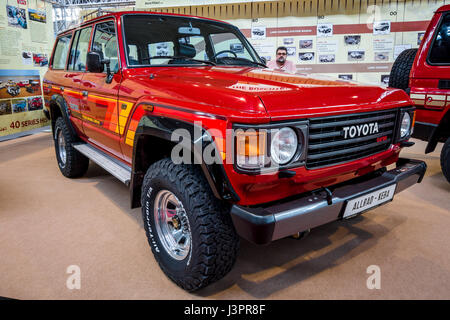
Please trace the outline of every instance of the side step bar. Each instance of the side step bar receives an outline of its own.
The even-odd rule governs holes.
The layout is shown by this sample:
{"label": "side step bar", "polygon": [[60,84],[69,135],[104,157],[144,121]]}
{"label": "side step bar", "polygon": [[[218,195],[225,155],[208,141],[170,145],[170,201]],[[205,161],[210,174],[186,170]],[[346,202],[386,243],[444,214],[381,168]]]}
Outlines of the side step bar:
{"label": "side step bar", "polygon": [[74,148],[81,153],[100,166],[128,186],[130,182],[131,176],[131,168],[130,168],[124,164],[92,146],[86,143],[78,143],[73,145]]}

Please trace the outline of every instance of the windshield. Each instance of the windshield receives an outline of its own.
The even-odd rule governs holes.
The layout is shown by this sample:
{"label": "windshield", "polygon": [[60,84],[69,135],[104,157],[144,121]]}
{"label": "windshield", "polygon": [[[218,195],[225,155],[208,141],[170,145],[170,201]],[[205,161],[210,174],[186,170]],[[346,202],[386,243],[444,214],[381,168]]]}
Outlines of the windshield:
{"label": "windshield", "polygon": [[223,23],[195,18],[171,16],[147,15],[125,15],[123,19],[125,40],[125,45],[128,66],[135,67],[141,67],[171,65],[216,65],[263,66],[257,54],[242,34],[233,26]]}

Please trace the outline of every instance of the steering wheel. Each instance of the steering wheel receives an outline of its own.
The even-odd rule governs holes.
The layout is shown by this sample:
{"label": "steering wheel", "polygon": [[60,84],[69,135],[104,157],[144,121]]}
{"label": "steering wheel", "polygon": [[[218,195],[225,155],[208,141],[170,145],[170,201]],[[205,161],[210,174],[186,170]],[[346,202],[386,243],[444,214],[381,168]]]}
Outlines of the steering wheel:
{"label": "steering wheel", "polygon": [[221,51],[215,54],[212,58],[214,60],[216,60],[217,56],[223,53],[224,53],[228,52],[233,54],[235,58],[237,58],[237,54],[234,51],[230,50],[225,50]]}

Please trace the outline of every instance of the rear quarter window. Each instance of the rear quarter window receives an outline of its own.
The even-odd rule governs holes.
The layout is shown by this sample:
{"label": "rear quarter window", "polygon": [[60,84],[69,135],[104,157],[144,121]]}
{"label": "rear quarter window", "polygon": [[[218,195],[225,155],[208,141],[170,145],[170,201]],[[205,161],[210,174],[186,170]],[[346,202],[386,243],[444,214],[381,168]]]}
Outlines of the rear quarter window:
{"label": "rear quarter window", "polygon": [[66,65],[67,56],[69,51],[70,43],[72,35],[68,35],[58,38],[53,57],[52,62],[52,69],[60,70],[64,70]]}

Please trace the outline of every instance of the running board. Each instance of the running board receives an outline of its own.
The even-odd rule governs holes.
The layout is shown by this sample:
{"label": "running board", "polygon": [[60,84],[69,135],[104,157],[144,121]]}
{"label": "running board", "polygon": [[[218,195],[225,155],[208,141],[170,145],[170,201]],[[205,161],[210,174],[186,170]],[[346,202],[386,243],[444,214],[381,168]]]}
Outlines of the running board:
{"label": "running board", "polygon": [[97,164],[124,183],[128,186],[131,178],[131,169],[117,160],[108,155],[92,146],[86,143],[81,143],[72,145],[78,151]]}

